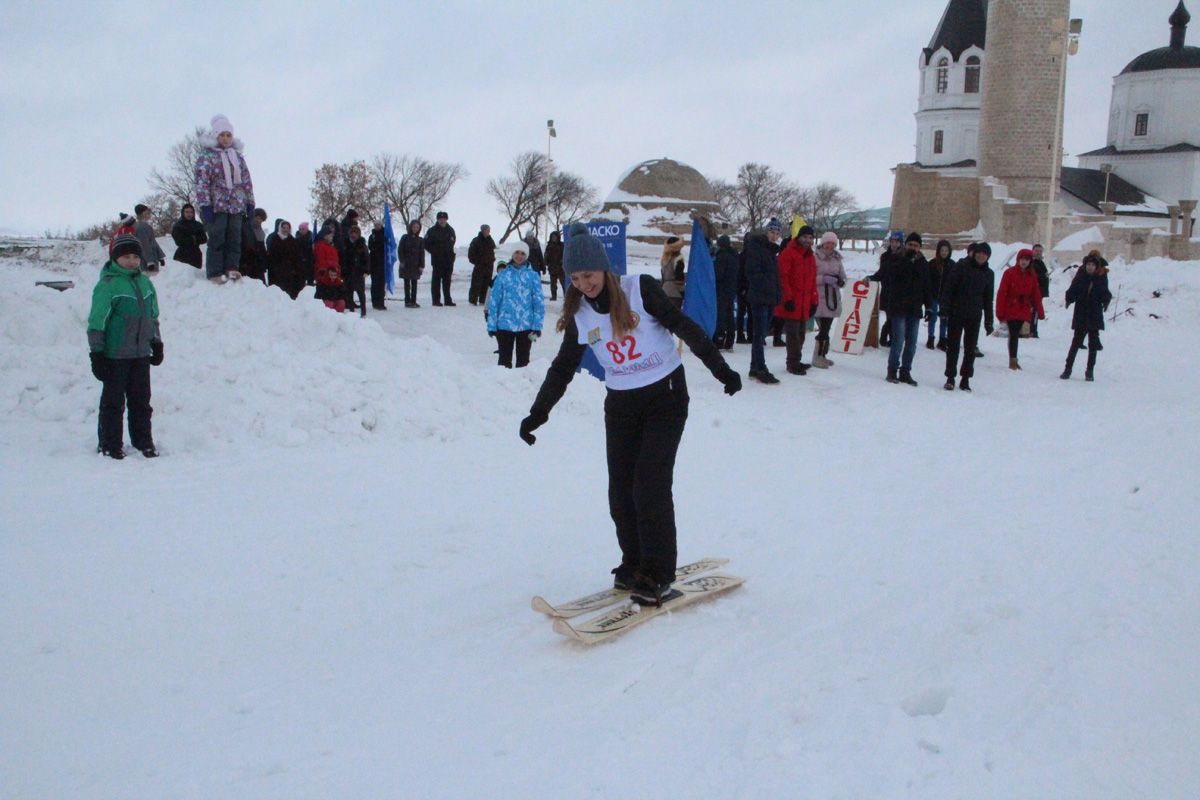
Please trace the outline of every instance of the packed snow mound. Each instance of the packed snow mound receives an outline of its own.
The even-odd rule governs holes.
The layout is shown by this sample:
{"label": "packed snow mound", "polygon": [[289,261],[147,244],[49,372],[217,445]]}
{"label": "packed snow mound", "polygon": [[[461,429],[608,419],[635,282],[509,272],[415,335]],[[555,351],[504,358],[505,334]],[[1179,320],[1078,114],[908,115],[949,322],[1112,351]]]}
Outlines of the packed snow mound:
{"label": "packed snow mound", "polygon": [[[526,411],[536,391],[532,370],[484,372],[465,365],[458,354],[430,338],[401,339],[388,335],[374,319],[335,313],[314,299],[309,288],[294,302],[278,289],[248,279],[215,287],[191,267],[171,261],[155,280],[166,361],[152,372],[155,439],[166,452],[271,446],[292,446],[360,439],[374,435],[453,440],[503,427],[507,432]],[[0,445],[78,452],[92,449],[100,386],[91,374],[87,355],[86,324],[92,289],[106,254],[99,244],[62,247],[64,261],[48,264],[44,255],[34,271],[17,273],[0,296]],[[49,268],[56,278],[71,278],[76,288],[61,293],[33,284]],[[512,384],[498,394],[496,382]]]}

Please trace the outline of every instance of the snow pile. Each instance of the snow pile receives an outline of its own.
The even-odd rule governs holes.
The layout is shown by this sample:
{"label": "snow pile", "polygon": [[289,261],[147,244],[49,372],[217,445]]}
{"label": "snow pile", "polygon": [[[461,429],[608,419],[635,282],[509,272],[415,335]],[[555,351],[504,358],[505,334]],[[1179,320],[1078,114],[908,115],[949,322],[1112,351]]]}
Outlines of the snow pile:
{"label": "snow pile", "polygon": [[1092,245],[1102,245],[1106,238],[1098,227],[1093,226],[1072,234],[1066,237],[1054,246],[1055,251],[1067,252],[1080,251],[1085,249]]}
{"label": "snow pile", "polygon": [[[455,352],[427,337],[398,340],[386,333],[374,319],[332,312],[313,299],[310,288],[295,303],[278,289],[247,280],[215,288],[191,268],[171,261],[154,283],[158,292],[166,359],[153,373],[156,439],[170,452],[269,444],[290,446],[383,434],[404,439],[423,437],[451,440],[520,418],[536,391],[530,375],[502,375],[465,365]],[[0,297],[0,444],[76,451],[92,445],[86,432],[95,429],[99,386],[90,373],[85,332],[92,288],[104,256],[99,244],[65,250],[53,271],[67,273],[77,287],[60,294],[21,276]],[[496,395],[495,382],[507,380],[510,390]]]}

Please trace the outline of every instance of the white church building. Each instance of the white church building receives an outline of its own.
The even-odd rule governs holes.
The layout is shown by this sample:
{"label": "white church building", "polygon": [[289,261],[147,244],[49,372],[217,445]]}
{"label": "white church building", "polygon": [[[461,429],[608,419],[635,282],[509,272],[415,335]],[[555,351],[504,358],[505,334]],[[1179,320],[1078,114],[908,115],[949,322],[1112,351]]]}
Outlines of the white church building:
{"label": "white church building", "polygon": [[920,54],[918,66],[920,75],[916,143],[916,164],[922,167],[935,167],[941,175],[976,176],[983,65],[985,56],[986,10],[981,0],[951,0],[947,7],[929,44]]}

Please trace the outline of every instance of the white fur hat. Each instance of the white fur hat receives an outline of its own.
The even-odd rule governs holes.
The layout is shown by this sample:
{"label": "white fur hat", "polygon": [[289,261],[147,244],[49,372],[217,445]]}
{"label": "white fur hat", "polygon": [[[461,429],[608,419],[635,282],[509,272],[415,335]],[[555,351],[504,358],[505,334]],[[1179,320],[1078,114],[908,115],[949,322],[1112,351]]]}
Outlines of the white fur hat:
{"label": "white fur hat", "polygon": [[223,132],[227,132],[233,135],[234,131],[232,124],[224,114],[217,114],[211,118],[211,130],[214,135],[218,135]]}
{"label": "white fur hat", "polygon": [[510,253],[514,254],[518,251],[524,252],[528,257],[529,253],[529,245],[524,241],[519,238],[513,240]]}

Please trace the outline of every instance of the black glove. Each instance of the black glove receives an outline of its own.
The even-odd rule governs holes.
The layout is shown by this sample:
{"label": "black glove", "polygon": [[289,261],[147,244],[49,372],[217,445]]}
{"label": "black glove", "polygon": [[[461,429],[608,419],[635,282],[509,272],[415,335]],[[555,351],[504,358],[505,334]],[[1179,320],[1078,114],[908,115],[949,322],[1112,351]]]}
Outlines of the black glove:
{"label": "black glove", "polygon": [[724,386],[724,390],[727,395],[732,396],[742,389],[742,382],[739,374],[726,364],[717,372],[716,376]]}
{"label": "black glove", "polygon": [[91,351],[90,356],[92,373],[96,379],[102,382],[107,379],[109,368],[109,360],[105,357],[101,351]]}
{"label": "black glove", "polygon": [[494,331],[489,330],[488,332],[488,336],[492,338],[496,338],[496,332]]}
{"label": "black glove", "polygon": [[792,300],[788,300],[783,303],[784,310],[790,313],[795,311],[795,304]]}
{"label": "black glove", "polygon": [[163,363],[164,353],[163,343],[160,341],[151,343],[152,353],[150,360],[150,364],[154,366],[160,365]]}
{"label": "black glove", "polygon": [[933,313],[931,309],[927,309],[924,315],[924,321],[927,323],[933,321]]}
{"label": "black glove", "polygon": [[519,436],[530,446],[535,445],[536,437],[531,433],[547,421],[547,416],[532,413],[520,422]]}
{"label": "black glove", "polygon": [[815,317],[815,313],[817,309],[817,303],[812,303],[809,308],[809,318]]}
{"label": "black glove", "polygon": [[990,336],[994,333],[994,329],[993,326],[989,325],[985,327],[985,331],[986,335]]}

